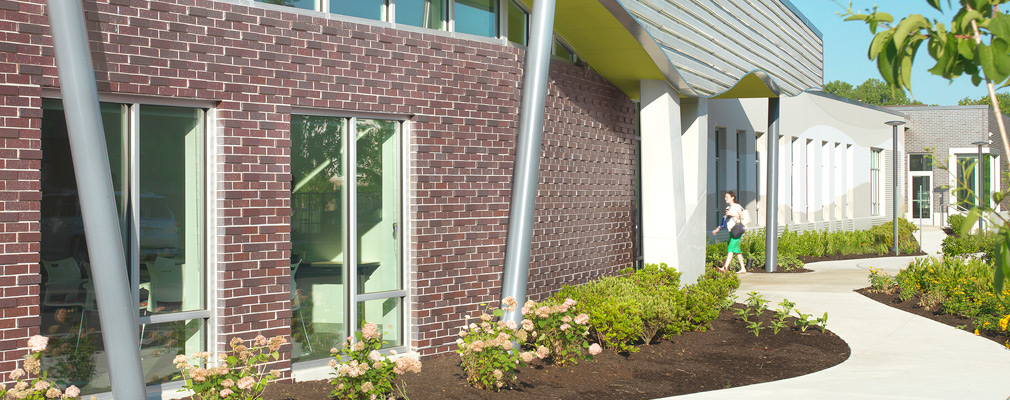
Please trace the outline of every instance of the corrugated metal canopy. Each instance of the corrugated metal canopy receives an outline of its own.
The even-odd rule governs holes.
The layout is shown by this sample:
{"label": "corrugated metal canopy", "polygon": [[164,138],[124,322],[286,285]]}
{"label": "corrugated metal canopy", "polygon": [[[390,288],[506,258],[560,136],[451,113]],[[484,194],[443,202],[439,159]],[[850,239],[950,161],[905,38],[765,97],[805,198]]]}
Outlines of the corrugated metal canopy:
{"label": "corrugated metal canopy", "polygon": [[[757,98],[778,97],[782,91],[767,72],[756,70],[739,77],[729,90],[710,96],[705,96],[697,91],[685,80],[667,54],[632,14],[617,0],[557,0],[556,6],[555,29],[591,67],[615,85],[632,99],[640,99],[640,80],[666,80],[684,97],[741,98]],[[520,0],[531,7],[533,0]]]}

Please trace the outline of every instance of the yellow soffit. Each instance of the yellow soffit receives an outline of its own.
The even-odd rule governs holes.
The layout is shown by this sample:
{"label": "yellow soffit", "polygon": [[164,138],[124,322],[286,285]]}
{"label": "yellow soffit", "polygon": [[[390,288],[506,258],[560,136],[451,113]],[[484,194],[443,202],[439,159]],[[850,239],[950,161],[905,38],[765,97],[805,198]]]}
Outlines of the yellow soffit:
{"label": "yellow soffit", "polygon": [[[612,11],[596,0],[557,0],[554,28],[595,71],[611,82],[632,99],[640,99],[640,80],[668,80],[668,77],[630,31],[626,21],[622,22]],[[522,0],[526,5],[532,9],[532,0]],[[640,28],[637,22],[628,14],[631,23]],[[621,11],[626,13],[621,5],[617,4]],[[668,67],[672,70],[672,64]]]}
{"label": "yellow soffit", "polygon": [[780,97],[781,91],[777,84],[764,71],[753,71],[738,80],[736,84],[727,90],[710,97],[716,99],[760,98],[775,98]]}

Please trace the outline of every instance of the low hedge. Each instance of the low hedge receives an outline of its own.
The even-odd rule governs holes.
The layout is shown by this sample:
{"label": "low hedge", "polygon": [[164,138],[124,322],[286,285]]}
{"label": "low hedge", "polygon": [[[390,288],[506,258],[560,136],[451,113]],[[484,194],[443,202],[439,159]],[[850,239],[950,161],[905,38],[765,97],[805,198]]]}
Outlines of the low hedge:
{"label": "low hedge", "polygon": [[579,286],[566,286],[547,301],[556,302],[569,298],[577,301],[576,309],[592,316],[590,323],[590,333],[603,347],[625,352],[637,352],[641,344],[648,344],[660,338],[667,338],[687,331],[706,330],[712,321],[718,317],[719,311],[731,304],[730,295],[739,285],[739,279],[733,274],[722,274],[710,268],[698,280],[696,284],[680,287],[680,273],[664,264],[647,264],[643,269],[637,270],[628,269],[621,271],[622,276],[604,277]]}

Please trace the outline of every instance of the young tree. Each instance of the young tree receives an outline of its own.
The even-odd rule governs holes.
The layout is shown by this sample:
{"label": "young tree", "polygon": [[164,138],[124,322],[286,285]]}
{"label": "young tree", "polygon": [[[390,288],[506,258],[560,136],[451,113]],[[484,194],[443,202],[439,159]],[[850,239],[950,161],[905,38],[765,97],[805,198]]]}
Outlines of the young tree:
{"label": "young tree", "polygon": [[[1004,154],[1010,154],[1007,147],[1010,143],[1002,116],[1002,110],[995,91],[997,85],[1004,87],[1010,85],[1010,17],[999,8],[1010,0],[960,0],[949,26],[936,20],[931,21],[918,14],[909,15],[895,24],[892,15],[874,8],[864,13],[853,13],[851,3],[843,16],[848,21],[864,21],[875,35],[868,48],[868,58],[876,60],[880,74],[892,89],[911,92],[911,74],[913,62],[921,45],[926,42],[929,55],[936,61],[930,72],[950,80],[967,74],[975,86],[985,82],[1000,133]],[[1002,298],[1004,282],[1010,274],[1010,221],[993,212],[992,217],[1002,220],[998,233],[999,243],[994,280],[995,292]],[[968,220],[976,219],[984,212],[995,211],[984,205],[969,211]],[[923,0],[932,7],[944,13],[942,0]],[[1006,191],[993,194],[994,203],[999,204],[1007,193]],[[951,1],[946,0],[947,11],[955,11]]]}

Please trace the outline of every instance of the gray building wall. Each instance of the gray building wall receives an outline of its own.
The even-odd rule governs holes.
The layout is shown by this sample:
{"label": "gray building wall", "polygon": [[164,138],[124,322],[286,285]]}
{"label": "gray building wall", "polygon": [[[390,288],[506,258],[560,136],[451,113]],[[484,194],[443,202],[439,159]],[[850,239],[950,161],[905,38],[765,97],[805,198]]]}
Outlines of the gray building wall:
{"label": "gray building wall", "polygon": [[[944,218],[952,211],[950,191],[943,191],[939,186],[950,185],[951,174],[943,166],[954,172],[955,164],[948,165],[951,149],[963,149],[957,153],[963,154],[968,148],[973,155],[978,147],[972,142],[992,140],[992,144],[983,147],[984,151],[998,154],[1001,162],[1001,170],[1006,171],[1006,157],[1001,156],[1003,152],[996,119],[990,107],[985,105],[970,105],[968,106],[915,106],[887,107],[907,115],[907,123],[905,133],[905,148],[907,154],[934,154],[934,161],[932,175],[932,202],[931,207],[934,214],[933,224],[945,224]],[[909,157],[906,155],[902,161],[903,171],[907,180],[910,175]],[[902,202],[906,217],[910,217],[909,199],[907,193]],[[1004,121],[1010,121],[1005,115]]]}

